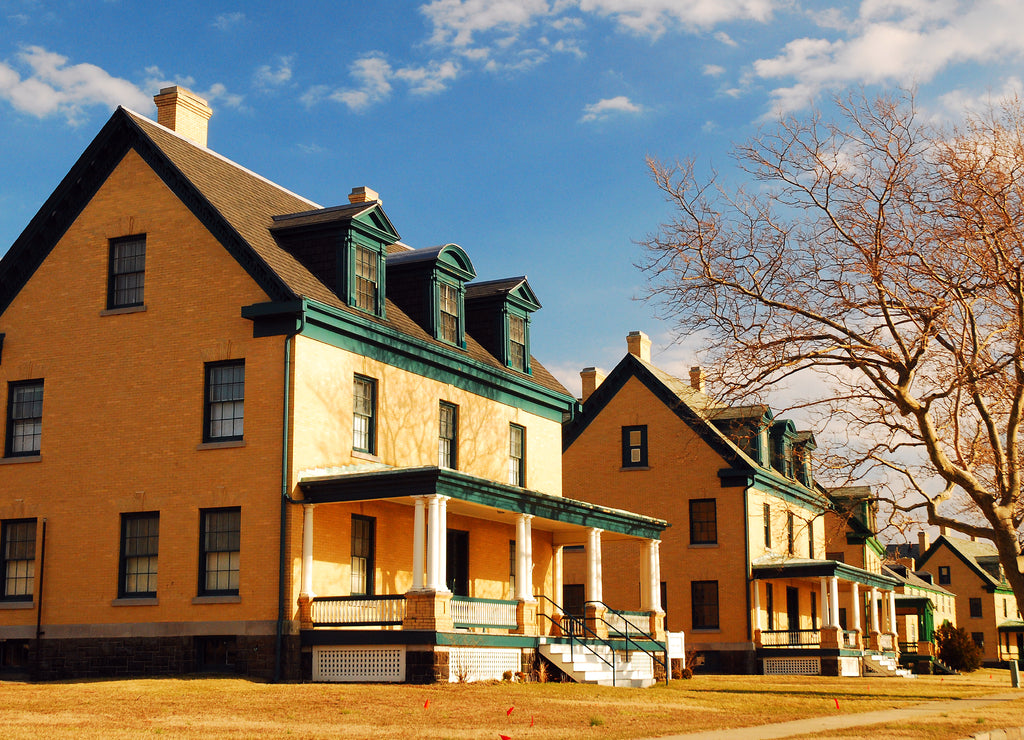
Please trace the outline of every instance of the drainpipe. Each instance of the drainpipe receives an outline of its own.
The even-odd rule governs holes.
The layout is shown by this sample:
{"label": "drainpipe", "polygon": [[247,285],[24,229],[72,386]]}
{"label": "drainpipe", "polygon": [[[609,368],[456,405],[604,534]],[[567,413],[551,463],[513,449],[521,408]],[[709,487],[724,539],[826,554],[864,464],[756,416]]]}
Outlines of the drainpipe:
{"label": "drainpipe", "polygon": [[41,651],[41,638],[44,633],[41,626],[41,620],[43,604],[43,580],[45,569],[45,555],[47,519],[43,517],[42,524],[39,566],[39,587],[37,609],[37,617],[35,641],[36,641],[35,660],[35,679],[38,681]]}
{"label": "drainpipe", "polygon": [[[745,532],[744,540],[745,574],[745,580],[746,628],[749,640],[753,643],[753,633],[751,617],[751,591],[750,586],[752,582],[751,576],[752,572],[750,557],[750,540],[748,507],[751,488],[746,487],[743,500]],[[754,662],[756,667],[756,656]]]}
{"label": "drainpipe", "polygon": [[291,399],[290,393],[292,358],[292,348],[294,337],[302,332],[304,327],[305,307],[304,302],[299,312],[298,323],[294,331],[285,335],[284,348],[283,415],[282,424],[281,499],[280,506],[278,600],[278,613],[275,642],[275,656],[273,682],[280,682],[283,650],[285,613],[285,581],[287,552],[286,545],[287,525],[286,521],[288,504],[302,503],[289,496],[289,449],[290,441],[289,428]]}

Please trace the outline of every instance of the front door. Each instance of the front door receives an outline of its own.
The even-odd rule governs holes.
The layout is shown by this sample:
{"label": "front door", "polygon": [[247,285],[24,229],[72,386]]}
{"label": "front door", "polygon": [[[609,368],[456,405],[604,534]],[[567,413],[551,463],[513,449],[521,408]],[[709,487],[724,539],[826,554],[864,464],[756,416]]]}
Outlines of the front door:
{"label": "front door", "polygon": [[1024,664],[1024,633],[1018,632],[1016,636],[1017,641],[1017,645],[1018,655],[1017,654],[1018,665]]}
{"label": "front door", "polygon": [[795,587],[787,586],[786,592],[787,608],[787,630],[796,630],[800,628],[799,590]]}
{"label": "front door", "polygon": [[447,529],[447,564],[446,585],[453,595],[460,596],[469,596],[469,544],[468,539],[470,534],[466,531]]}

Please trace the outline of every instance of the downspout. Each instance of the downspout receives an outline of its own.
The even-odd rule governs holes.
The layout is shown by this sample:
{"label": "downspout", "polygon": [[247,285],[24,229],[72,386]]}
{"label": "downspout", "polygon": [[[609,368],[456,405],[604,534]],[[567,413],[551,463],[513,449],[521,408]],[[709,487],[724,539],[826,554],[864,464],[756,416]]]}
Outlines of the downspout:
{"label": "downspout", "polygon": [[752,644],[754,640],[752,627],[751,614],[751,599],[750,590],[752,569],[750,559],[750,534],[749,530],[750,522],[748,514],[748,506],[751,488],[745,486],[743,502],[745,530],[744,544],[745,554],[745,579],[746,627],[748,638]]}
{"label": "downspout", "polygon": [[283,409],[282,432],[281,490],[279,541],[278,610],[275,645],[275,656],[273,682],[280,682],[283,651],[285,612],[285,576],[287,568],[287,550],[286,546],[287,526],[287,507],[289,503],[301,503],[289,496],[289,469],[290,423],[291,401],[290,394],[292,359],[292,345],[295,336],[301,333],[304,327],[305,309],[300,309],[297,326],[293,332],[285,335],[284,355]]}
{"label": "downspout", "polygon": [[44,633],[41,626],[41,619],[43,604],[43,580],[45,568],[46,527],[47,523],[47,519],[43,517],[42,524],[39,566],[39,586],[37,609],[37,616],[35,642],[35,671],[36,675],[34,679],[38,680],[41,655],[41,638]]}

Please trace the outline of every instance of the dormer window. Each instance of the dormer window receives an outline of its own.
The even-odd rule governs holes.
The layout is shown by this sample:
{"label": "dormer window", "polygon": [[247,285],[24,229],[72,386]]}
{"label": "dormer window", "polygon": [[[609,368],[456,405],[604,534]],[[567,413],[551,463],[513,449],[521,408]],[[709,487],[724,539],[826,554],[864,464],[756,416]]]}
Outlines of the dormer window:
{"label": "dormer window", "polygon": [[361,245],[356,245],[355,254],[355,307],[372,314],[377,312],[378,298],[378,263],[380,259],[379,254]]}
{"label": "dormer window", "polygon": [[460,320],[461,314],[460,308],[461,298],[459,289],[454,286],[444,282],[438,283],[439,309],[438,338],[446,342],[459,346],[463,345]]}
{"label": "dormer window", "polygon": [[528,372],[527,331],[526,318],[509,314],[508,319],[508,366],[521,372]]}
{"label": "dormer window", "polygon": [[541,307],[525,277],[519,277],[474,283],[466,285],[467,331],[507,368],[530,375],[530,315]]}

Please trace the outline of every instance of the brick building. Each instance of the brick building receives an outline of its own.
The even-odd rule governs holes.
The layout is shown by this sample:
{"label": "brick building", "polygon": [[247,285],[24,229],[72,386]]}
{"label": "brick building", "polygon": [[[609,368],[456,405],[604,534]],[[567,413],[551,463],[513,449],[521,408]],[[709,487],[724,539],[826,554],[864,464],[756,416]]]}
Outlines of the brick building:
{"label": "brick building", "polygon": [[[575,401],[530,352],[530,317],[541,306],[524,277],[479,282],[468,254],[456,244],[416,250],[402,244],[375,191],[355,187],[346,204],[324,208],[229,161],[205,147],[210,108],[182,88],[168,88],[156,97],[159,123],[122,108],[115,112],[0,263],[0,403],[5,410],[5,451],[0,463],[0,665],[42,678],[173,673],[206,669],[289,679],[426,681],[495,676],[528,668],[545,634],[555,630],[562,546],[624,537],[647,543],[646,573],[657,574],[656,544],[666,522],[561,497],[560,426]],[[593,573],[600,578],[600,549],[594,547]]]}

